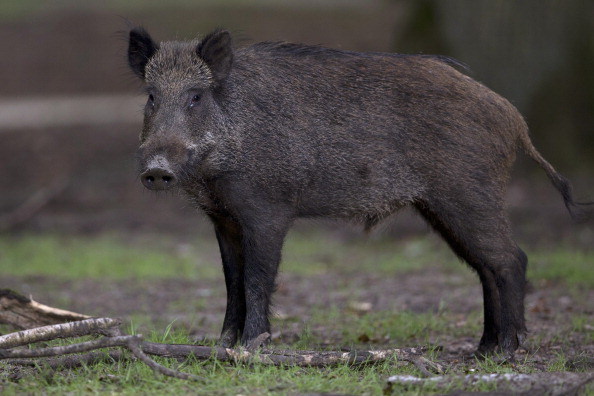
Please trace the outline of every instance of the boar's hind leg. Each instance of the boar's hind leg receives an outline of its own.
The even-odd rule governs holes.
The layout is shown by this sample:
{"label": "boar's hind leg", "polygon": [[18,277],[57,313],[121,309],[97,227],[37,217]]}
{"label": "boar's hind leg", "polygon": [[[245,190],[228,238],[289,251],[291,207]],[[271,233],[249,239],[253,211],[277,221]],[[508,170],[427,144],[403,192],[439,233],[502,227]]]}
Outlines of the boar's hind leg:
{"label": "boar's hind leg", "polygon": [[464,260],[477,271],[482,284],[484,301],[484,331],[477,352],[482,355],[495,352],[504,354],[505,358],[511,358],[526,334],[524,314],[525,275],[527,262],[527,257],[512,239],[508,220],[501,205],[496,202],[481,202],[480,208],[471,203],[431,200],[425,200],[416,204],[416,208],[422,215],[442,236],[458,256]]}
{"label": "boar's hind leg", "polygon": [[227,292],[227,306],[222,330],[219,342],[223,347],[233,347],[236,343],[244,328],[246,312],[246,306],[244,284],[244,270],[241,243],[241,236],[239,226],[235,223],[226,219],[214,219],[216,235],[220,250]]}

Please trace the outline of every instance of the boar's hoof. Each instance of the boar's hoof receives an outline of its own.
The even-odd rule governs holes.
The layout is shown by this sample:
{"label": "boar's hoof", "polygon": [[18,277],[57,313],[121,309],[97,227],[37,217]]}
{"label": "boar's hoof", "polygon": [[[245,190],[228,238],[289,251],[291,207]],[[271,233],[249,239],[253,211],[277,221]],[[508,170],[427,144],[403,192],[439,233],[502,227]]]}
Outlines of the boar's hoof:
{"label": "boar's hoof", "polygon": [[169,171],[165,169],[159,168],[153,168],[146,171],[141,174],[141,181],[145,187],[151,190],[165,190],[169,189],[175,185],[175,176]]}
{"label": "boar's hoof", "polygon": [[220,346],[226,348],[233,348],[237,346],[238,339],[238,335],[236,331],[235,332],[231,331],[224,331],[221,335],[217,343]]}

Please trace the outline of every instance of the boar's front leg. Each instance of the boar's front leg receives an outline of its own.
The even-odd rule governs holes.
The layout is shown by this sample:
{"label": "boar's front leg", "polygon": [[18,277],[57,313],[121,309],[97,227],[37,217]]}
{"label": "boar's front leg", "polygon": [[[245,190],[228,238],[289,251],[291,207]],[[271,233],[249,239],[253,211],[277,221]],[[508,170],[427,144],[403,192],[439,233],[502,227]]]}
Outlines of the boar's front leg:
{"label": "boar's front leg", "polygon": [[270,333],[270,324],[269,319],[271,300],[275,287],[275,280],[280,261],[283,242],[291,222],[290,218],[283,215],[281,210],[270,209],[264,210],[259,209],[259,213],[255,216],[251,212],[248,219],[244,219],[242,226],[242,252],[244,260],[244,282],[246,309],[246,315],[241,344],[247,345],[264,332]]}
{"label": "boar's front leg", "polygon": [[241,243],[241,234],[239,225],[235,222],[227,218],[217,218],[213,217],[216,235],[219,246],[223,267],[227,292],[227,306],[221,335],[219,340],[219,344],[225,347],[233,347],[237,342],[238,338],[242,333],[244,328],[246,312],[246,306],[244,284],[244,266]]}
{"label": "boar's front leg", "polygon": [[291,222],[291,216],[282,216],[283,210],[260,210],[256,212],[252,206],[249,215],[245,215],[238,221],[228,216],[211,216],[214,223],[222,260],[227,292],[227,308],[219,342],[222,346],[233,347],[240,336],[244,346],[264,332],[270,333],[270,325],[269,318],[271,299],[275,284],[275,279],[280,261],[283,242]]}

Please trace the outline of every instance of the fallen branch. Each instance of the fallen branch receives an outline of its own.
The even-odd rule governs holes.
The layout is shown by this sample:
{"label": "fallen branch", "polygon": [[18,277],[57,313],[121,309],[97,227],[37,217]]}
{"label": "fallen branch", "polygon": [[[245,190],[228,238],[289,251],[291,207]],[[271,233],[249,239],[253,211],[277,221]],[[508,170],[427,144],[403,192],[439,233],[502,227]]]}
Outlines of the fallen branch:
{"label": "fallen branch", "polygon": [[196,381],[202,381],[206,379],[190,374],[170,369],[157,363],[153,360],[148,357],[142,350],[139,337],[128,336],[133,338],[129,340],[127,347],[131,350],[135,357],[136,357],[151,368],[152,370],[160,373],[167,376],[175,377],[181,379],[190,379]]}
{"label": "fallen branch", "polygon": [[[148,357],[140,348],[142,335],[127,335],[121,336],[105,337],[100,339],[63,346],[31,349],[0,349],[0,359],[22,358],[33,358],[59,356],[90,351],[93,350],[111,347],[124,347],[130,350],[134,356],[146,364],[155,371],[168,376],[184,379],[203,380],[203,378],[169,369],[157,363]],[[0,346],[2,346],[1,339]]]}
{"label": "fallen branch", "polygon": [[[410,362],[419,368],[424,376],[443,373],[441,366],[424,358],[422,348],[404,348],[374,351],[329,352],[309,351],[289,351],[261,349],[262,344],[269,338],[269,334],[265,333],[256,338],[248,348],[237,349],[196,345],[165,344],[142,341],[141,335],[124,335],[120,329],[121,321],[110,318],[94,318],[41,305],[14,292],[0,289],[0,301],[10,301],[1,305],[0,320],[22,326],[23,320],[14,321],[14,311],[22,312],[24,308],[34,313],[26,317],[29,323],[45,323],[47,319],[45,313],[50,312],[53,321],[57,316],[69,320],[76,318],[85,319],[66,323],[47,325],[0,336],[0,360],[7,359],[13,365],[31,365],[29,359],[49,358],[42,361],[35,361],[36,365],[49,365],[54,368],[64,364],[70,367],[80,364],[90,364],[105,360],[106,355],[119,359],[123,355],[114,352],[99,354],[94,350],[106,348],[123,348],[129,350],[132,355],[155,371],[165,375],[184,379],[203,380],[199,377],[169,369],[150,359],[147,355],[184,359],[193,358],[203,360],[215,358],[221,361],[249,364],[258,363],[267,365],[317,367],[343,364],[354,365],[371,364],[393,359]],[[60,338],[74,338],[91,335],[104,337],[96,339],[64,346],[41,348],[19,348],[43,341],[48,341]]]}
{"label": "fallen branch", "polygon": [[[98,334],[107,335],[116,335],[120,333],[119,329],[120,321],[109,318],[97,318],[40,327],[8,334],[0,337],[0,348],[11,348],[43,341],[53,340],[58,338],[81,337],[81,336]],[[3,355],[0,349],[0,357]]]}
{"label": "fallen branch", "polygon": [[[164,344],[141,341],[141,336],[119,335],[119,321],[109,318],[96,318],[75,322],[41,327],[0,336],[0,360],[9,359],[12,364],[23,364],[23,359],[44,358],[84,353],[68,363],[72,366],[76,362],[88,364],[102,360],[94,353],[84,354],[98,349],[119,347],[128,349],[137,358],[157,372],[169,376],[186,379],[201,380],[201,378],[172,370],[158,364],[146,355],[185,359],[192,357],[201,360],[215,358],[221,361],[229,361],[237,363],[258,363],[267,365],[316,367],[331,366],[340,364],[357,365],[376,363],[395,358],[415,364],[427,376],[443,372],[441,366],[424,358],[419,348],[404,348],[375,351],[329,352],[303,351],[285,351],[236,349],[195,345],[171,344]],[[77,337],[98,334],[106,335],[102,338],[64,346],[24,349],[16,347],[59,338]],[[58,362],[48,362],[54,367],[58,366]],[[263,339],[268,337],[264,334]]]}
{"label": "fallen branch", "polygon": [[[181,359],[193,357],[200,360],[215,358],[221,361],[232,361],[238,363],[257,363],[270,365],[301,366],[319,367],[341,364],[358,365],[382,362],[394,358],[416,364],[427,375],[431,375],[429,368],[437,373],[443,372],[440,366],[423,358],[420,348],[406,348],[372,351],[333,352],[299,351],[249,350],[241,348],[237,349],[181,344],[164,344],[143,341],[137,345],[146,354],[157,356]],[[123,347],[130,349],[129,341],[138,336],[113,335],[118,332],[119,321],[109,318],[96,318],[82,321],[41,327],[0,336],[0,359],[16,359],[50,357],[86,352],[102,348]],[[108,335],[101,339],[58,347],[29,349],[8,349],[20,346],[60,338],[76,337],[100,334]]]}
{"label": "fallen branch", "polygon": [[48,357],[79,353],[109,347],[127,347],[131,337],[138,337],[136,336],[117,336],[115,337],[105,337],[100,339],[63,346],[29,349],[12,349],[0,350],[0,359],[21,358],[29,358]]}
{"label": "fallen branch", "polygon": [[514,373],[492,374],[477,374],[461,376],[434,376],[430,378],[423,378],[407,375],[398,375],[389,377],[385,394],[392,394],[394,385],[408,386],[412,385],[423,386],[432,384],[438,388],[451,390],[458,386],[464,387],[480,383],[487,383],[495,385],[498,390],[508,389],[515,394],[544,394],[560,396],[577,394],[578,390],[594,380],[593,373],[548,372],[549,373],[536,373],[526,374]]}
{"label": "fallen branch", "polygon": [[[119,321],[109,318],[97,318],[75,322],[46,326],[8,334],[0,337],[0,359],[23,359],[61,356],[92,351],[99,349],[115,347],[124,347],[131,351],[134,356],[155,371],[164,375],[183,379],[204,380],[199,377],[169,369],[148,358],[141,348],[141,335],[115,335],[120,333]],[[78,337],[103,333],[103,338],[69,345],[43,348],[36,348],[26,349],[14,347],[32,344],[36,342],[53,340],[59,338]],[[22,360],[11,360],[12,364],[22,363]],[[88,363],[90,359],[86,358],[80,360]]]}
{"label": "fallen branch", "polygon": [[373,351],[329,352],[295,350],[296,351],[279,351],[264,349],[252,351],[245,349],[235,349],[219,347],[211,347],[195,345],[173,344],[163,344],[147,342],[143,342],[142,348],[147,354],[181,359],[193,356],[198,359],[205,360],[213,357],[221,361],[233,361],[239,363],[258,363],[266,365],[316,367],[329,366],[342,364],[357,365],[379,363],[393,358],[415,364],[427,376],[434,375],[430,372],[438,374],[443,372],[442,367],[438,364],[425,359],[420,348],[403,348]]}
{"label": "fallen branch", "polygon": [[[89,366],[103,362],[116,361],[120,361],[127,357],[125,355],[122,350],[111,350],[113,351],[93,352],[77,355],[61,356],[44,361],[45,365],[54,371],[59,368],[64,369],[70,369],[79,367],[84,365]],[[37,367],[41,365],[40,361],[32,359],[10,359],[9,363],[13,365]]]}

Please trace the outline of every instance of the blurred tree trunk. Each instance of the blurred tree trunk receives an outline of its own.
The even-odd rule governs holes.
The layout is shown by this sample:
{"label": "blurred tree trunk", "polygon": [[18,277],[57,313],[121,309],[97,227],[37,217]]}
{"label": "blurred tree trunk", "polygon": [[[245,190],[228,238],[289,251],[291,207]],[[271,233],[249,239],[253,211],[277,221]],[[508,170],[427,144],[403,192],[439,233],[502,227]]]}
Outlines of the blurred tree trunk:
{"label": "blurred tree trunk", "polygon": [[508,99],[526,116],[536,145],[550,161],[563,170],[584,170],[594,168],[594,0],[525,0],[521,1],[501,0],[423,0],[419,1],[403,1],[411,11],[408,24],[396,40],[396,51],[415,53],[440,53],[452,56],[469,65],[471,75]]}

